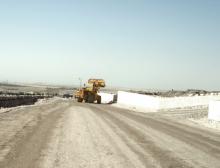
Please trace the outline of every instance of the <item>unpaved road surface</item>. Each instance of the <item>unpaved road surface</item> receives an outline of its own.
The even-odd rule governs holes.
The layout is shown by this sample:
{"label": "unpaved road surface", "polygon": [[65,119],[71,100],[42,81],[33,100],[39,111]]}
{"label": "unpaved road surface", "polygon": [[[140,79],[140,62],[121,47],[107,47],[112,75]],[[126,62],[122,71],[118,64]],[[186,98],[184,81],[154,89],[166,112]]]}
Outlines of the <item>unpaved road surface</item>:
{"label": "unpaved road surface", "polygon": [[71,100],[57,100],[46,103],[10,110],[0,113],[0,168],[100,168],[135,168],[145,168],[162,167],[167,168],[194,167],[220,168],[220,133],[218,132],[199,127],[178,122],[172,117],[154,113],[143,114],[121,109],[108,105],[84,104],[76,103]]}

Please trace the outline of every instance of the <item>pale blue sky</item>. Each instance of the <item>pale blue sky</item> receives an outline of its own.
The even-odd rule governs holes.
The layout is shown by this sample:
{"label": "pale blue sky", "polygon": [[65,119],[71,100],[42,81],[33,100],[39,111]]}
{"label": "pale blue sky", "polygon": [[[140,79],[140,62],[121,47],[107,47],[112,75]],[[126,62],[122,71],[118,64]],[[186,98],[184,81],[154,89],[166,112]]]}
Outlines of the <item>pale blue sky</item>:
{"label": "pale blue sky", "polygon": [[64,84],[77,84],[77,78],[80,77],[85,80],[90,77],[100,77],[106,79],[107,85],[139,88],[170,89],[182,89],[193,88],[215,90],[220,90],[220,0],[122,0],[80,0],[76,1],[72,0],[19,0],[0,0],[0,81],[25,82],[38,82]]}

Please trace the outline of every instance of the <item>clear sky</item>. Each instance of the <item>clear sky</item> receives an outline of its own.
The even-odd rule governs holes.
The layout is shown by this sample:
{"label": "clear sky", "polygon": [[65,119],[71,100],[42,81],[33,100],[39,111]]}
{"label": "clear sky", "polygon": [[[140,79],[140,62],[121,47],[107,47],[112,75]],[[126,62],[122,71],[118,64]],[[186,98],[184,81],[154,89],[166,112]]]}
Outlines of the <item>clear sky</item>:
{"label": "clear sky", "polygon": [[79,76],[85,81],[91,77],[105,78],[107,85],[116,86],[153,89],[184,89],[191,88],[215,90],[220,90],[220,0],[75,0],[4,0],[0,0],[0,81],[23,82],[38,82],[60,84],[77,84]]}

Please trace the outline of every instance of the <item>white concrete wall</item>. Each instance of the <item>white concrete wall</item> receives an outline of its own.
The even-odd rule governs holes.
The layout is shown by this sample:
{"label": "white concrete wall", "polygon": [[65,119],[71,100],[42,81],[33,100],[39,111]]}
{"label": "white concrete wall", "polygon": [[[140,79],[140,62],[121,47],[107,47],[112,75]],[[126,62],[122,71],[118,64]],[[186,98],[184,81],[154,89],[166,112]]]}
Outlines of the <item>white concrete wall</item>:
{"label": "white concrete wall", "polygon": [[118,91],[118,94],[117,103],[121,105],[124,105],[130,108],[133,108],[145,111],[147,110],[152,111],[156,111],[158,109],[159,105],[159,99],[155,97],[146,95],[144,95],[133,93],[126,92],[122,91]]}
{"label": "white concrete wall", "polygon": [[137,111],[156,111],[161,109],[176,108],[180,108],[198,106],[208,106],[210,101],[213,100],[220,100],[220,95],[212,95],[202,96],[174,97],[169,98],[167,97],[162,97],[145,95],[134,93],[126,92],[122,91],[118,91],[118,98],[117,103],[120,105],[124,105],[124,107],[133,108],[133,109],[137,109]]}
{"label": "white concrete wall", "polygon": [[164,98],[160,98],[160,109],[173,108],[180,108],[196,106],[201,106],[208,105],[211,100],[216,100],[220,99],[220,96],[216,95],[209,95],[207,96],[200,96],[184,97],[180,97]]}
{"label": "white concrete wall", "polygon": [[101,96],[101,103],[105,103],[103,104],[108,103],[112,103],[114,99],[114,94],[108,93],[107,93],[100,92],[97,94]]}
{"label": "white concrete wall", "polygon": [[209,106],[208,119],[215,120],[216,121],[220,121],[220,100],[218,101],[210,101]]}

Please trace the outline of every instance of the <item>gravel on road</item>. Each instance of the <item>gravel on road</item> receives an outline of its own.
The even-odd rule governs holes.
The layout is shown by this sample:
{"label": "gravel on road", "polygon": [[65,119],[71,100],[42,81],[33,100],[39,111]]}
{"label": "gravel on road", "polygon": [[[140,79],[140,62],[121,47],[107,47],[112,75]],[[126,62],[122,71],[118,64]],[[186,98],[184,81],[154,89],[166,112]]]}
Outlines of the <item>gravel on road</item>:
{"label": "gravel on road", "polygon": [[0,114],[0,167],[15,168],[95,168],[99,167],[108,168],[135,168],[155,167],[162,168],[197,167],[218,168],[220,164],[220,133],[212,130],[206,129],[197,125],[192,125],[179,121],[175,117],[153,113],[149,113],[145,114],[117,108],[109,105],[104,105],[77,103],[71,100],[58,99],[49,103],[45,103],[13,110]]}

